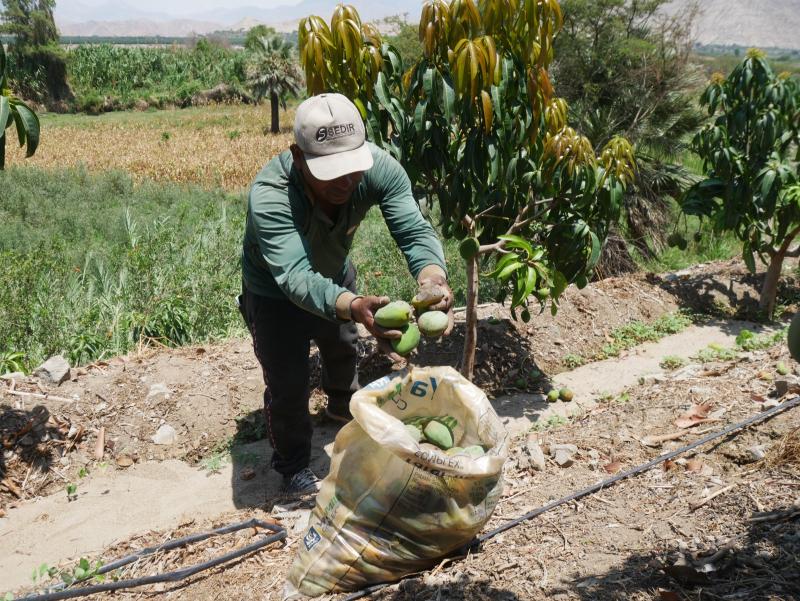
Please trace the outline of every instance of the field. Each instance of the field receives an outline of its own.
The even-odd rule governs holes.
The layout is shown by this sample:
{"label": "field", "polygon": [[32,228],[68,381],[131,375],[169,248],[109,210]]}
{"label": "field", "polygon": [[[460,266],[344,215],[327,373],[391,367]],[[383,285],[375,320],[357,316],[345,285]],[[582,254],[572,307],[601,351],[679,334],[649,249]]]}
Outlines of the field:
{"label": "field", "polygon": [[109,113],[97,116],[47,114],[42,117],[42,141],[37,153],[30,159],[25,160],[23,151],[9,145],[8,164],[13,165],[27,165],[58,169],[81,166],[90,172],[98,173],[114,169],[123,170],[139,182],[149,179],[160,182],[176,182],[237,191],[247,188],[259,170],[271,157],[289,148],[294,111],[281,112],[281,135],[264,135],[263,131],[268,122],[268,109],[266,105],[223,105],[211,107],[197,107],[179,110]]}

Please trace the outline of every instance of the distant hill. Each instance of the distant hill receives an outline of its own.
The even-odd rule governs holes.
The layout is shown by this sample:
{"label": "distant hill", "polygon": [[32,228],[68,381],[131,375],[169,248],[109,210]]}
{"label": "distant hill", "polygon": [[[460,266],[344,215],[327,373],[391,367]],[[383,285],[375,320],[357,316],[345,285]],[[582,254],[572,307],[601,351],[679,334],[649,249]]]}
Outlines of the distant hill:
{"label": "distant hill", "polygon": [[[701,11],[695,29],[695,38],[697,43],[703,45],[734,46],[768,48],[800,49],[800,0],[700,0]],[[667,5],[667,11],[673,14],[688,4],[689,0],[676,0]]]}
{"label": "distant hill", "polygon": [[[93,7],[78,4],[63,10],[56,9],[56,19],[63,36],[183,36],[229,29],[247,29],[258,23],[270,24],[280,31],[290,31],[296,28],[299,19],[310,14],[318,14],[328,19],[337,0],[303,0],[297,4],[273,8],[250,6],[238,8],[224,8],[192,14],[183,19],[177,19],[164,13],[145,12],[125,3],[114,3]],[[800,49],[800,0],[700,0],[701,11],[695,30],[695,39],[700,45]],[[419,17],[422,0],[349,0],[359,11],[364,20],[374,20],[387,16],[407,13],[410,21],[414,21]],[[666,6],[667,13],[674,14],[692,0],[674,0]]]}

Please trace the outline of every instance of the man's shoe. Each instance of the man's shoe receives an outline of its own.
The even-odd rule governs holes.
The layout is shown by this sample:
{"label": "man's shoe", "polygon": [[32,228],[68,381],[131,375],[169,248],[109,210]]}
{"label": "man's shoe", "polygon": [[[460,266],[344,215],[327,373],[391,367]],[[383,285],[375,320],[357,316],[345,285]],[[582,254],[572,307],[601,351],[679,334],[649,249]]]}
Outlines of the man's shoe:
{"label": "man's shoe", "polygon": [[284,495],[291,496],[299,496],[311,494],[315,494],[319,491],[320,485],[320,480],[309,467],[307,467],[292,475],[284,476],[281,491]]}
{"label": "man's shoe", "polygon": [[330,419],[342,423],[346,423],[352,420],[353,418],[348,406],[345,406],[341,408],[337,407],[331,407],[329,404],[325,409],[325,415]]}

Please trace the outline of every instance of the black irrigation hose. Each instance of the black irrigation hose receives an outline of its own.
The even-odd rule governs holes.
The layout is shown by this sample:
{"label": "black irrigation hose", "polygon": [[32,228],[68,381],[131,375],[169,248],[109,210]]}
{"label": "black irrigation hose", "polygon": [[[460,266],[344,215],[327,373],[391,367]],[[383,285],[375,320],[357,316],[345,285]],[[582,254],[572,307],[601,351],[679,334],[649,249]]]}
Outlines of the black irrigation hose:
{"label": "black irrigation hose", "polygon": [[159,546],[147,548],[103,566],[97,571],[98,575],[112,571],[160,551],[167,551],[213,537],[249,528],[260,527],[274,533],[257,542],[209,561],[168,573],[69,590],[64,590],[20,598],[14,601],[54,601],[84,596],[97,593],[137,587],[150,584],[179,581],[201,572],[246,555],[286,538],[287,534],[284,528],[255,519],[219,528],[206,533],[197,534],[174,540]]}
{"label": "black irrigation hose", "polygon": [[[504,532],[557,507],[600,491],[615,484],[619,481],[644,472],[661,463],[692,450],[709,442],[727,435],[735,431],[769,419],[780,413],[800,405],[800,396],[755,415],[743,421],[729,426],[720,431],[708,435],[688,445],[671,452],[662,455],[648,462],[616,475],[595,485],[583,489],[561,498],[506,523],[476,538],[457,552],[456,557],[477,549],[484,542]],[[355,601],[369,596],[394,583],[386,583],[372,586],[345,597],[344,601]]]}

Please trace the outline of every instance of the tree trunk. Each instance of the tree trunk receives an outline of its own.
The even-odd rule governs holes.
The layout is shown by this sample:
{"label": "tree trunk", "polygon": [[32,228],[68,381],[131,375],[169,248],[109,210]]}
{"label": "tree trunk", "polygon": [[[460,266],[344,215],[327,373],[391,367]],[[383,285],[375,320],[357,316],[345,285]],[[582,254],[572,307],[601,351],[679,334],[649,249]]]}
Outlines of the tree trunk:
{"label": "tree trunk", "polygon": [[0,170],[4,170],[5,166],[5,156],[6,144],[7,134],[0,138]]}
{"label": "tree trunk", "polygon": [[466,317],[464,346],[462,352],[462,359],[461,372],[464,377],[471,381],[473,378],[477,340],[477,315],[478,293],[478,253],[470,259],[466,260],[467,282]]}
{"label": "tree trunk", "polygon": [[275,134],[280,133],[279,120],[279,97],[276,92],[272,92],[270,96],[271,110],[271,133]]}
{"label": "tree trunk", "polygon": [[759,303],[759,308],[766,314],[769,319],[773,319],[777,293],[777,288],[780,278],[785,255],[785,251],[778,251],[771,259],[761,291]]}

